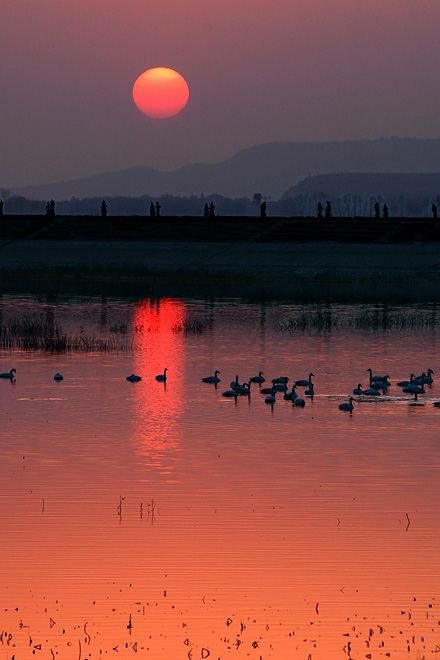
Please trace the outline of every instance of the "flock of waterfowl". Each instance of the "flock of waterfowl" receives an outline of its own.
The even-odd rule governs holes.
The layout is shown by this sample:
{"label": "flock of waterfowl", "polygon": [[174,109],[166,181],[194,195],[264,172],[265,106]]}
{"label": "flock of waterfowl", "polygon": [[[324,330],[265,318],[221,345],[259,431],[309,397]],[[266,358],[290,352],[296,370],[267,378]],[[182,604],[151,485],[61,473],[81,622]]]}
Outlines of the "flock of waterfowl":
{"label": "flock of waterfowl", "polygon": [[[265,395],[265,403],[273,405],[276,401],[277,394],[282,394],[284,399],[292,402],[295,407],[305,407],[305,399],[296,392],[297,387],[305,387],[304,395],[313,398],[315,393],[312,378],[314,374],[310,372],[308,378],[295,380],[289,392],[288,385],[289,377],[285,376],[277,377],[271,380],[272,386],[262,388],[261,386],[266,380],[263,372],[259,371],[258,375],[251,378],[246,382],[240,384],[238,375],[230,384],[230,389],[223,391],[222,396],[236,399],[240,396],[250,396],[252,384],[258,384],[260,393]],[[383,376],[373,375],[372,369],[368,367],[369,377],[369,385],[368,389],[362,389],[361,382],[353,389],[352,393],[357,396],[380,396],[381,392],[385,393],[391,385],[389,373]],[[426,392],[424,385],[432,385],[434,371],[430,368],[417,377],[412,372],[409,380],[403,380],[396,383],[406,393],[412,394],[417,401],[417,396]],[[201,378],[202,382],[218,386],[220,370],[215,370],[214,375]],[[339,409],[344,411],[353,412],[355,397],[350,396],[347,402],[339,404]],[[17,370],[13,368],[8,372],[0,373],[0,378],[14,380]],[[157,381],[166,384],[168,368],[164,368],[164,373],[154,376]],[[126,381],[135,382],[141,381],[142,377],[134,373],[126,377]],[[57,372],[54,376],[55,381],[63,381],[63,375]],[[434,401],[433,405],[440,408],[440,401]]]}
{"label": "flock of waterfowl", "polygon": [[[257,376],[252,377],[246,382],[240,384],[238,375],[230,384],[230,389],[223,391],[221,396],[237,399],[238,395],[250,397],[252,383],[258,384],[260,393],[265,395],[265,403],[273,405],[276,401],[276,396],[283,394],[283,399],[291,401],[294,406],[305,407],[305,399],[297,393],[296,388],[305,387],[304,395],[313,398],[314,393],[313,372],[309,373],[308,378],[295,380],[289,392],[288,383],[290,377],[282,376],[272,379],[270,387],[260,387],[265,381],[264,373],[260,371]],[[387,391],[391,385],[389,373],[383,376],[373,375],[372,369],[368,367],[369,377],[369,385],[368,389],[363,389],[360,382],[353,390],[353,394],[357,396],[379,396]],[[409,380],[400,381],[395,384],[403,388],[403,392],[412,394],[416,401],[418,396],[425,393],[424,385],[432,385],[434,372],[431,368],[419,376],[415,376],[412,372]],[[351,395],[347,402],[339,404],[339,410],[353,412],[355,398]],[[219,375],[220,371],[216,370],[214,375],[202,378],[202,382],[217,385],[220,381]],[[432,403],[436,407],[440,407],[440,400]]]}
{"label": "flock of waterfowl", "polygon": [[[16,373],[16,369],[12,368],[9,372],[0,373],[0,378],[5,379],[14,380]],[[168,368],[165,368],[163,374],[160,374],[155,377],[158,382],[166,383],[167,378],[167,374]],[[142,380],[141,376],[134,374],[130,374],[132,375],[126,377],[126,380],[132,382],[137,382]],[[64,379],[63,374],[57,373],[53,376],[55,381],[61,381]]]}

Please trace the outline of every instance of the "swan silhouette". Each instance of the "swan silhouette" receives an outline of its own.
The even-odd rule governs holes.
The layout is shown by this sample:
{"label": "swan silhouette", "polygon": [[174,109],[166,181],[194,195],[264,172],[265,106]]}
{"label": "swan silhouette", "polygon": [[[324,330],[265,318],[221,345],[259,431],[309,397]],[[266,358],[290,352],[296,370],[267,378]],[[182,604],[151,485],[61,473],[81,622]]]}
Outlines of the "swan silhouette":
{"label": "swan silhouette", "polygon": [[225,397],[230,398],[234,397],[235,399],[236,400],[238,396],[238,392],[236,390],[232,389],[231,390],[227,390],[223,392],[222,391],[222,396]]}
{"label": "swan silhouette", "polygon": [[230,383],[230,387],[233,391],[237,386],[238,388],[239,382],[239,378],[237,374],[235,380],[236,381],[231,381]]}
{"label": "swan silhouette", "polygon": [[276,391],[274,387],[272,393],[266,396],[265,399],[265,403],[272,404],[274,404],[276,400]]}
{"label": "swan silhouette", "polygon": [[380,396],[380,392],[379,391],[376,387],[371,387],[373,388],[369,388],[363,391],[363,394],[369,396]]}
{"label": "swan silhouette", "polygon": [[16,373],[16,369],[14,368],[9,371],[11,372],[5,372],[0,374],[0,378],[9,379],[11,380],[14,379]]}
{"label": "swan silhouette", "polygon": [[297,407],[304,407],[305,405],[305,400],[302,398],[298,397],[293,400],[293,405]]}
{"label": "swan silhouette", "polygon": [[307,379],[304,379],[296,380],[295,383],[297,386],[312,387],[313,384],[311,378],[311,377],[315,375],[313,373],[309,373],[309,377],[307,381]]}
{"label": "swan silhouette", "polygon": [[166,371],[167,373],[168,368],[165,368],[163,374],[156,375],[155,379],[159,382],[166,382],[167,378]]}
{"label": "swan silhouette", "polygon": [[386,382],[389,377],[389,375],[388,374],[384,376],[373,376],[372,374],[372,370],[373,369],[369,368],[366,370],[369,371],[370,375],[370,384],[377,382]]}
{"label": "swan silhouette", "polygon": [[130,374],[132,375],[126,377],[126,380],[132,382],[137,382],[142,380],[142,377],[138,375],[134,374]]}
{"label": "swan silhouette", "polygon": [[284,376],[272,379],[272,384],[282,384],[280,385],[286,384],[289,380],[289,378]]}
{"label": "swan silhouette", "polygon": [[401,387],[405,387],[412,383],[415,377],[413,373],[411,373],[410,376],[410,380],[404,380],[397,382],[397,385]]}
{"label": "swan silhouette", "polygon": [[290,400],[293,402],[298,396],[298,394],[296,392],[296,385],[294,384],[293,383],[291,392],[286,392],[284,395],[284,399],[286,400]]}
{"label": "swan silhouette", "polygon": [[216,370],[213,376],[210,376],[202,378],[202,382],[209,383],[217,384],[221,380],[216,375],[222,373],[218,370]]}
{"label": "swan silhouette", "polygon": [[62,374],[58,373],[57,372],[54,376],[54,380],[56,381],[60,381],[64,379],[63,378]]}
{"label": "swan silhouette", "polygon": [[353,401],[354,400],[353,397],[349,397],[349,402],[346,402],[339,405],[339,408],[340,410],[352,412],[354,408]]}
{"label": "swan silhouette", "polygon": [[261,383],[265,382],[265,378],[263,376],[263,372],[261,371],[260,370],[258,376],[253,376],[255,377],[250,378],[250,381],[254,383]]}
{"label": "swan silhouette", "polygon": [[362,385],[363,384],[359,383],[356,388],[353,389],[353,394],[357,395],[361,395],[363,394]]}
{"label": "swan silhouette", "polygon": [[403,388],[403,392],[407,393],[416,394],[421,394],[425,393],[424,387],[417,384],[413,382],[409,384],[405,387]]}

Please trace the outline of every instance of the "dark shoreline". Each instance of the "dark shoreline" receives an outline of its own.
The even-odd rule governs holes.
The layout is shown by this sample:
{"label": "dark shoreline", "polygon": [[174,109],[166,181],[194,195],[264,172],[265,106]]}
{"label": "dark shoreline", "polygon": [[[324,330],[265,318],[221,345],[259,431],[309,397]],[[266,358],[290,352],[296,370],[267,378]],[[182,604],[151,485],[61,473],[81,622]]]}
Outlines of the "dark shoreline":
{"label": "dark shoreline", "polygon": [[0,220],[0,292],[14,292],[141,297],[235,297],[259,300],[338,301],[342,302],[375,301],[397,302],[440,301],[440,221],[432,219],[312,218],[206,218],[84,217],[2,216]]}

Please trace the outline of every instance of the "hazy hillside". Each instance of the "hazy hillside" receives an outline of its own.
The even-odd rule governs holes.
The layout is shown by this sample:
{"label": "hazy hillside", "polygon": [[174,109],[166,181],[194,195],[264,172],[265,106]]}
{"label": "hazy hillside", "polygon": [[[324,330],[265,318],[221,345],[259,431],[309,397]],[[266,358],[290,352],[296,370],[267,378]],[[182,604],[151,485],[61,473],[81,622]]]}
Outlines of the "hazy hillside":
{"label": "hazy hillside", "polygon": [[353,174],[349,173],[327,174],[307,177],[290,188],[284,193],[281,199],[290,199],[302,194],[308,195],[317,194],[325,196],[331,199],[348,194],[359,196],[364,199],[374,196],[380,196],[385,199],[402,197],[409,198],[434,198],[440,194],[440,173],[430,174],[410,173],[406,174],[398,173],[379,173],[361,173]]}
{"label": "hazy hillside", "polygon": [[359,172],[415,172],[440,172],[440,140],[425,140],[413,138],[383,138],[375,140],[312,143],[308,142],[262,144],[239,152],[228,160],[214,165],[196,164],[183,167],[170,172],[161,172],[149,167],[134,167],[123,171],[106,173],[73,181],[62,182],[13,189],[11,193],[33,199],[51,199],[59,200],[79,197],[140,196],[144,195],[157,196],[168,194],[178,196],[185,196],[216,193],[231,198],[246,196],[251,197],[256,191],[277,199],[290,187],[309,175],[342,172],[350,173]]}

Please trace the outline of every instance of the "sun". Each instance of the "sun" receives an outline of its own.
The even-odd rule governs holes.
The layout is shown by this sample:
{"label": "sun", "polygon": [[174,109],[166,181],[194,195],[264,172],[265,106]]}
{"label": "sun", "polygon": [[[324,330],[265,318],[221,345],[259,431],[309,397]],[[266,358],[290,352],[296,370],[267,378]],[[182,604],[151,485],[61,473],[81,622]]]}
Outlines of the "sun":
{"label": "sun", "polygon": [[151,117],[158,118],[166,118],[177,114],[186,106],[189,96],[189,89],[186,81],[181,74],[172,69],[164,67],[157,67],[146,70],[136,80],[133,86],[133,98],[136,105],[142,112]]}

